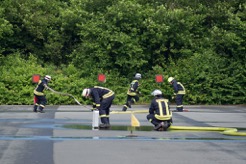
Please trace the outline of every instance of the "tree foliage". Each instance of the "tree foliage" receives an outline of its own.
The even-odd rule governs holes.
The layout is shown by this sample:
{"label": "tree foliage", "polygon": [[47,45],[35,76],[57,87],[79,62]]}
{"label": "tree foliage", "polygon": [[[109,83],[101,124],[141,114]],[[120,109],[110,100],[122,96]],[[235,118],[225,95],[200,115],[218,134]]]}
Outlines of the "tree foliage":
{"label": "tree foliage", "polygon": [[[167,76],[174,76],[187,86],[188,93],[185,100],[187,104],[240,104],[245,103],[245,72],[246,55],[245,44],[246,36],[245,9],[246,5],[245,1],[217,0],[213,1],[201,0],[107,0],[36,0],[2,0],[0,6],[0,63],[1,77],[0,84],[2,96],[0,104],[30,104],[30,97],[33,87],[29,80],[32,74],[39,73],[43,75],[50,74],[55,77],[53,84],[55,89],[70,92],[80,97],[80,91],[85,87],[96,85],[102,85],[113,89],[118,94],[115,103],[122,104],[125,100],[125,93],[134,73],[139,72],[143,74],[142,87],[142,94],[141,104],[149,101],[149,93],[156,88],[161,88],[169,99],[172,94],[172,89],[166,82]],[[70,98],[56,95],[49,95],[51,104],[74,103]],[[100,72],[107,75],[107,82],[103,84],[98,83],[97,76]],[[156,74],[162,74],[165,78],[165,82],[158,84],[154,80]],[[19,96],[12,96],[15,92]]]}

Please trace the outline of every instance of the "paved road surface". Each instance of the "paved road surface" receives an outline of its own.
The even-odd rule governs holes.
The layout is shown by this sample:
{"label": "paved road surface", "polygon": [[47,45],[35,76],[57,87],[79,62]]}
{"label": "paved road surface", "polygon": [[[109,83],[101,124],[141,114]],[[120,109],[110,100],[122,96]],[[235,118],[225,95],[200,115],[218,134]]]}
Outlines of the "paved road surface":
{"label": "paved road surface", "polygon": [[[123,114],[111,114],[111,120],[112,130],[91,130],[92,118],[92,112],[81,106],[47,106],[45,114],[32,112],[32,106],[0,106],[0,164],[114,164],[118,163],[123,164],[145,164],[154,163],[189,164],[193,163],[198,164],[232,164],[244,164],[246,161],[246,136],[227,136],[218,132],[190,131],[174,131],[160,132],[152,131],[152,126],[146,119],[146,113],[136,113],[135,115],[143,128],[140,130],[131,131],[129,127],[131,124],[131,118],[129,113]],[[246,106],[186,106],[189,112],[177,113],[173,113],[174,126],[229,127],[234,127],[243,132],[246,131]],[[133,106],[133,110],[147,110],[148,106]],[[113,106],[111,111],[120,111],[122,106]],[[82,129],[76,129],[76,127],[82,127]],[[120,127],[125,127],[125,129],[120,129]]]}

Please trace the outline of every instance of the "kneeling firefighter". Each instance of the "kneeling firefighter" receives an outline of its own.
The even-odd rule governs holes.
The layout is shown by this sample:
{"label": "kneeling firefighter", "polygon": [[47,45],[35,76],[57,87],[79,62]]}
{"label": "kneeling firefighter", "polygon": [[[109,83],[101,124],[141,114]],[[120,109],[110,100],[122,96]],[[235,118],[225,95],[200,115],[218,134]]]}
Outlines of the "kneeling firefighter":
{"label": "kneeling firefighter", "polygon": [[172,112],[171,112],[168,99],[164,99],[163,96],[162,92],[159,90],[155,90],[151,93],[154,97],[154,98],[151,102],[149,109],[149,113],[147,116],[147,120],[153,124],[155,126],[154,129],[158,131],[159,130],[166,130],[171,126],[172,122]]}

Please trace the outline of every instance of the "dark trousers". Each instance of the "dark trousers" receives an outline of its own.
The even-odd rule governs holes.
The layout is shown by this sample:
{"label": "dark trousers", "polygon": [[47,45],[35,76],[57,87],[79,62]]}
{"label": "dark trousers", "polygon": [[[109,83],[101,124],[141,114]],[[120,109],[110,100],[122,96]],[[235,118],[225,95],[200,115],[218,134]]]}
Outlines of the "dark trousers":
{"label": "dark trousers", "polygon": [[42,111],[47,103],[47,100],[45,96],[42,96],[34,95],[34,111],[37,111],[38,106],[39,108],[39,110]]}
{"label": "dark trousers", "polygon": [[131,108],[131,104],[135,104],[134,103],[139,101],[139,97],[136,95],[137,96],[133,96],[127,95],[127,97],[126,104],[124,106],[128,107],[126,108]]}
{"label": "dark trousers", "polygon": [[148,121],[152,123],[155,127],[155,130],[160,130],[158,129],[163,128],[164,132],[165,131],[170,127],[173,122],[172,123],[172,118],[169,120],[160,120],[156,118],[154,114],[151,114],[147,115],[147,117]]}
{"label": "dark trousers", "polygon": [[177,104],[176,109],[178,111],[183,111],[183,96],[185,95],[177,94],[176,97],[175,102],[176,100],[176,106]]}
{"label": "dark trousers", "polygon": [[105,99],[102,99],[101,103],[100,101],[99,114],[99,115],[101,119],[101,122],[104,124],[110,124],[109,118],[110,112],[110,108],[112,104],[113,100],[115,97],[115,95],[114,95],[112,96],[111,96]]}

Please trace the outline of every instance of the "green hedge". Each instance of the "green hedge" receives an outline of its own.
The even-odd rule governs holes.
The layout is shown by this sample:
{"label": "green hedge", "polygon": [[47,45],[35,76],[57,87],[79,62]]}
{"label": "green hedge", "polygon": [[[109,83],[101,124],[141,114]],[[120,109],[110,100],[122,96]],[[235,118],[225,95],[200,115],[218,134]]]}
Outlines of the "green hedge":
{"label": "green hedge", "polygon": [[[246,95],[245,90],[245,71],[244,63],[234,63],[222,57],[216,56],[208,52],[203,54],[194,54],[191,58],[181,60],[176,63],[170,61],[171,65],[164,68],[159,66],[155,66],[148,72],[141,72],[143,77],[140,81],[140,88],[141,93],[139,104],[148,104],[153,97],[149,94],[155,89],[161,89],[164,94],[164,96],[174,103],[171,99],[173,92],[172,86],[168,84],[167,79],[169,76],[173,76],[185,86],[187,93],[184,99],[184,104],[244,104]],[[19,53],[17,53],[4,58],[0,67],[1,74],[0,85],[0,104],[29,105],[33,103],[33,91],[36,86],[36,84],[32,82],[32,75],[39,74],[43,77],[44,75],[48,74],[52,76],[52,80],[49,84],[50,87],[58,92],[69,93],[75,96],[82,104],[88,104],[91,102],[82,98],[81,93],[84,88],[91,87],[95,85],[98,85],[112,89],[116,93],[116,97],[113,103],[120,105],[125,103],[127,90],[132,79],[121,76],[118,72],[107,72],[105,73],[101,70],[96,73],[88,73],[88,75],[84,75],[81,71],[71,64],[58,68],[51,64],[41,65],[39,64],[39,60],[31,55],[27,60],[23,59]],[[55,94],[49,91],[46,91],[48,102],[51,105],[59,105],[66,104],[71,105],[76,103],[71,97]],[[99,73],[104,73],[106,76],[106,82],[102,83],[98,82],[97,77]],[[156,83],[155,76],[161,74],[164,79],[163,83]]]}

